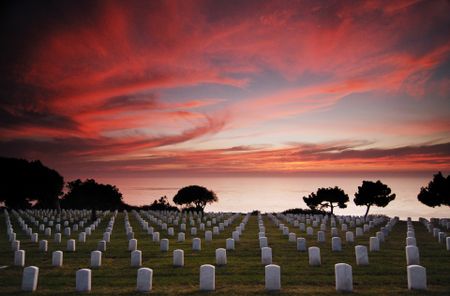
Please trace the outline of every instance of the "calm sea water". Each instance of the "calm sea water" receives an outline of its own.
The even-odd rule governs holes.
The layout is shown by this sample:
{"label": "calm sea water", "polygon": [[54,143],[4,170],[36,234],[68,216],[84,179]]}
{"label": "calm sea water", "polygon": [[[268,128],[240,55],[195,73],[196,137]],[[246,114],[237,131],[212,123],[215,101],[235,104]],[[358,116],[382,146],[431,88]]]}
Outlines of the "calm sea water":
{"label": "calm sea water", "polygon": [[[347,209],[335,209],[337,215],[363,215],[366,207],[358,207],[354,205],[353,200],[354,194],[362,183],[362,177],[344,177],[235,177],[149,178],[109,179],[104,181],[117,185],[123,194],[126,202],[133,205],[142,205],[150,203],[161,196],[166,195],[171,200],[178,190],[182,187],[193,184],[204,186],[215,191],[219,198],[219,202],[207,206],[206,211],[230,211],[245,212],[255,210],[259,210],[263,212],[281,211],[296,207],[307,208],[301,197],[306,195],[320,187],[338,186],[344,189],[350,198]],[[417,200],[417,196],[422,186],[426,186],[432,177],[386,177],[380,178],[383,183],[387,184],[398,197],[385,208],[371,207],[370,213],[384,214],[391,216],[398,216],[402,218],[411,217],[415,220],[419,217],[450,217],[450,208],[445,206],[433,208],[425,206]],[[364,180],[378,180],[379,178],[364,178]]]}

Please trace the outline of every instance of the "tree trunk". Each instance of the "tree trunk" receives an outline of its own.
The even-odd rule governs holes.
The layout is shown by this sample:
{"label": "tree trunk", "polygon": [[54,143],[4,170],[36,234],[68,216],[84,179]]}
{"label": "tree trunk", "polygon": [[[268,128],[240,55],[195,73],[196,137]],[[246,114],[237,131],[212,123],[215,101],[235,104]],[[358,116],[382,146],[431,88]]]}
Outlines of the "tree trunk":
{"label": "tree trunk", "polygon": [[330,203],[331,213],[331,215],[335,215],[333,214],[334,206],[331,204],[333,203]]}
{"label": "tree trunk", "polygon": [[364,218],[365,221],[368,214],[370,207],[370,205],[367,205],[367,208]]}

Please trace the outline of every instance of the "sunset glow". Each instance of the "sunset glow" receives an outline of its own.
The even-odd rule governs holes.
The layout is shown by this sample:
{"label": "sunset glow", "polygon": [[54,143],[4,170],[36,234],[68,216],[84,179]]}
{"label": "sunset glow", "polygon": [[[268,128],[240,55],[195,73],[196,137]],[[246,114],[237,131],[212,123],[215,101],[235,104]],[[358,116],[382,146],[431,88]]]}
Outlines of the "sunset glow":
{"label": "sunset glow", "polygon": [[105,1],[101,5],[90,2],[55,2],[51,7],[33,0],[24,5],[11,5],[2,19],[2,58],[0,109],[0,155],[38,159],[60,171],[66,178],[147,176],[238,175],[283,175],[287,174],[376,172],[395,173],[450,172],[450,22],[448,1],[308,1],[151,1],[133,2]]}

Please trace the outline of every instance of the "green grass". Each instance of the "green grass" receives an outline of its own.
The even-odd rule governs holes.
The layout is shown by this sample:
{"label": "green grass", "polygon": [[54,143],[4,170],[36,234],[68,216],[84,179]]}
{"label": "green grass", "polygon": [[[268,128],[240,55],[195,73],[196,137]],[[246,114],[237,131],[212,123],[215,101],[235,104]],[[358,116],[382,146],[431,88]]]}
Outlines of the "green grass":
{"label": "green grass", "polygon": [[[356,266],[353,245],[360,244],[368,246],[369,237],[374,235],[379,227],[373,229],[362,237],[355,239],[355,244],[346,244],[345,234],[341,232],[343,244],[343,252],[331,252],[331,239],[328,231],[326,243],[316,243],[316,236],[310,238],[289,224],[290,231],[307,238],[307,246],[320,246],[323,265],[319,267],[309,267],[307,252],[297,252],[295,243],[289,242],[265,215],[264,222],[269,243],[273,250],[273,263],[281,266],[281,276],[282,288],[280,292],[265,292],[264,287],[264,268],[260,262],[257,217],[252,215],[240,240],[236,245],[236,251],[227,251],[228,263],[225,267],[216,267],[216,292],[199,292],[199,267],[203,264],[215,264],[215,248],[225,247],[225,239],[231,236],[231,232],[242,221],[243,215],[210,243],[204,241],[204,231],[199,231],[197,236],[202,238],[202,252],[191,252],[191,235],[186,231],[186,241],[182,243],[176,242],[176,236],[170,238],[170,251],[166,253],[159,251],[159,243],[152,242],[150,236],[143,231],[134,216],[130,213],[129,218],[138,242],[138,247],[143,253],[143,267],[152,268],[154,273],[152,295],[203,295],[207,294],[222,295],[319,295],[342,294],[336,292],[334,286],[334,264],[342,262],[352,265],[353,269],[354,295],[450,295],[450,252],[446,251],[445,245],[437,242],[421,223],[414,222],[416,236],[421,258],[421,265],[426,267],[428,290],[417,292],[407,290],[405,249],[406,223],[399,221],[385,242],[381,244],[381,252],[369,252],[370,265],[362,267]],[[49,250],[45,253],[38,251],[38,244],[31,243],[29,239],[20,229],[15,218],[10,215],[22,249],[26,250],[26,266],[34,265],[39,267],[39,283],[35,295],[75,295],[75,272],[81,268],[89,268],[90,258],[90,251],[95,250],[110,218],[105,218],[97,229],[87,240],[85,244],[77,243],[77,251],[73,253],[65,252],[67,237],[63,237],[62,244],[53,243],[53,236],[49,239]],[[137,268],[130,267],[130,254],[127,250],[128,243],[125,234],[123,214],[119,213],[115,223],[111,241],[103,255],[101,268],[92,270],[92,288],[91,295],[140,295],[135,292]],[[9,265],[4,269],[0,269],[0,294],[5,295],[29,294],[20,291],[23,268],[13,266],[13,253],[7,238],[4,215],[0,214],[0,265]],[[172,268],[172,251],[178,248],[185,250],[185,266],[181,268]],[[64,266],[60,268],[51,267],[51,253],[56,250],[64,250]],[[165,232],[160,231],[162,239],[167,237]],[[77,239],[78,233],[72,233],[72,238]],[[43,234],[39,233],[40,239],[44,238]]]}

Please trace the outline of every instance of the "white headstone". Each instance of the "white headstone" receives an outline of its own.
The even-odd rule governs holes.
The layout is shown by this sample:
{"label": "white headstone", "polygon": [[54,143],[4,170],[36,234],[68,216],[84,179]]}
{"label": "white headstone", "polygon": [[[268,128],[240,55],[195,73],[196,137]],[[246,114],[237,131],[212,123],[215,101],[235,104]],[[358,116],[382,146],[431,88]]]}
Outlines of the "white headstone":
{"label": "white headstone", "polygon": [[205,241],[212,241],[212,236],[213,236],[211,231],[209,230],[207,231],[205,231]]}
{"label": "white headstone", "polygon": [[169,250],[169,240],[167,239],[162,239],[160,242],[160,250],[164,252],[170,251]]}
{"label": "white headstone", "polygon": [[86,241],[86,233],[84,232],[80,232],[78,236],[78,241],[81,243],[85,243]]}
{"label": "white headstone", "polygon": [[419,250],[417,246],[413,246],[411,245],[405,247],[406,254],[407,266],[412,265],[419,265],[420,263]]}
{"label": "white headstone", "polygon": [[61,243],[61,233],[55,233],[54,238],[54,242],[57,243]]}
{"label": "white headstone", "polygon": [[368,265],[369,263],[367,247],[366,246],[358,245],[356,247],[355,245],[355,250],[356,262],[358,266]]}
{"label": "white headstone", "polygon": [[294,233],[289,233],[289,236],[288,241],[291,242],[296,242],[296,234]]}
{"label": "white headstone", "polygon": [[180,249],[177,249],[173,251],[173,266],[178,267],[183,267],[184,265],[184,251]]}
{"label": "white headstone", "polygon": [[25,251],[23,250],[19,250],[14,252],[14,266],[22,266],[22,268],[25,264]]}
{"label": "white headstone", "polygon": [[132,251],[137,250],[137,239],[130,239],[128,243],[128,251]]}
{"label": "white headstone", "polygon": [[269,247],[264,247],[262,248],[261,249],[261,263],[264,265],[272,264],[272,249]]}
{"label": "white headstone", "polygon": [[139,268],[137,274],[137,291],[140,292],[150,292],[152,289],[152,282],[153,270],[149,268]]}
{"label": "white headstone", "polygon": [[194,238],[192,241],[192,250],[195,251],[201,251],[201,239],[199,238]]}
{"label": "white headstone", "polygon": [[317,241],[320,242],[325,242],[325,232],[323,231],[318,231],[317,234]]}
{"label": "white headstone", "polygon": [[211,291],[215,290],[215,267],[209,264],[205,264],[200,266],[200,290],[205,291]]}
{"label": "white headstone", "polygon": [[98,251],[105,252],[106,250],[106,245],[107,245],[105,240],[102,240],[98,242],[97,249]]}
{"label": "white headstone", "polygon": [[91,267],[96,268],[97,268],[101,266],[102,256],[102,252],[97,250],[91,252]]}
{"label": "white headstone", "polygon": [[421,290],[425,290],[427,289],[426,268],[423,267],[419,265],[411,265],[407,266],[407,273],[408,289]]}
{"label": "white headstone", "polygon": [[269,264],[265,266],[265,289],[270,291],[274,291],[282,289],[281,288],[281,277],[280,266],[272,264]]}
{"label": "white headstone", "polygon": [[341,238],[339,237],[332,237],[332,251],[334,252],[338,252],[342,251],[342,249]]}
{"label": "white headstone", "polygon": [[374,251],[379,251],[380,249],[380,245],[378,237],[370,237],[370,244],[369,249],[371,252]]}
{"label": "white headstone", "polygon": [[134,267],[140,267],[142,264],[142,252],[139,250],[135,250],[131,252],[131,266]]}
{"label": "white headstone", "polygon": [[416,246],[416,238],[414,237],[407,237],[406,240],[406,244],[407,246],[410,245]]}
{"label": "white headstone", "polygon": [[352,267],[348,264],[344,263],[337,263],[339,264],[335,264],[335,286],[337,291],[342,292],[351,292],[353,289],[352,271]]}
{"label": "white headstone", "polygon": [[267,247],[268,247],[268,241],[267,237],[260,237],[259,240],[259,244],[260,248]]}
{"label": "white headstone", "polygon": [[21,287],[23,291],[27,291],[31,292],[36,291],[37,287],[38,281],[39,268],[35,266],[29,266],[25,268],[24,268],[23,272],[22,281],[22,285]]}
{"label": "white headstone", "polygon": [[63,266],[63,252],[61,251],[54,251],[52,254],[52,266],[59,267]]}
{"label": "white headstone", "polygon": [[320,250],[318,247],[310,247],[308,248],[309,264],[311,266],[319,266],[321,265],[321,261]]}
{"label": "white headstone", "polygon": [[76,291],[79,292],[90,292],[91,290],[91,270],[89,269],[79,269],[76,273]]}
{"label": "white headstone", "polygon": [[159,242],[160,240],[160,233],[158,232],[154,232],[152,235],[152,241],[155,242]]}
{"label": "white headstone", "polygon": [[215,252],[216,260],[216,265],[222,266],[220,265],[226,265],[227,263],[227,258],[226,249],[222,248],[217,248]]}
{"label": "white headstone", "polygon": [[105,232],[103,235],[103,240],[106,242],[110,242],[111,233],[109,232]]}
{"label": "white headstone", "polygon": [[354,233],[351,231],[347,231],[346,234],[346,241],[350,243],[353,243],[354,241]]}
{"label": "white headstone", "polygon": [[76,250],[76,243],[74,239],[71,239],[67,240],[67,251],[71,252],[75,252]]}
{"label": "white headstone", "polygon": [[240,235],[238,231],[233,231],[232,233],[232,237],[235,241],[236,242],[240,240]]}
{"label": "white headstone", "polygon": [[229,250],[234,250],[235,248],[235,244],[234,239],[230,238],[227,238],[226,241],[226,249]]}
{"label": "white headstone", "polygon": [[177,241],[180,242],[184,242],[185,240],[185,234],[184,232],[180,232],[179,234],[178,232],[178,236]]}
{"label": "white headstone", "polygon": [[304,238],[297,238],[297,250],[300,251],[306,251],[307,248],[306,243],[306,239]]}
{"label": "white headstone", "polygon": [[46,240],[40,240],[39,245],[39,250],[45,252],[47,252],[48,248],[48,241]]}

